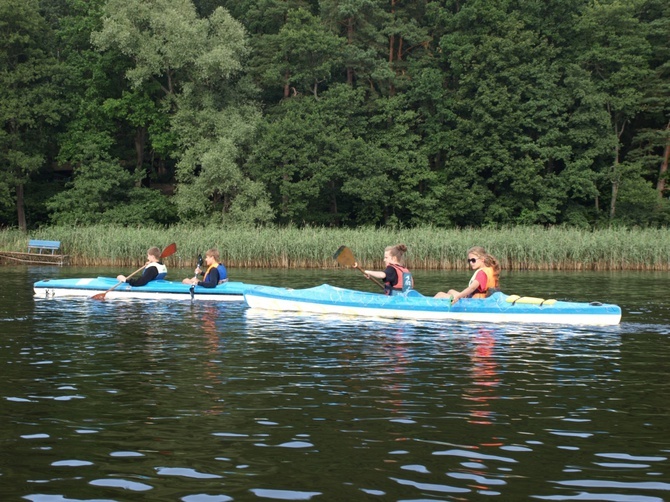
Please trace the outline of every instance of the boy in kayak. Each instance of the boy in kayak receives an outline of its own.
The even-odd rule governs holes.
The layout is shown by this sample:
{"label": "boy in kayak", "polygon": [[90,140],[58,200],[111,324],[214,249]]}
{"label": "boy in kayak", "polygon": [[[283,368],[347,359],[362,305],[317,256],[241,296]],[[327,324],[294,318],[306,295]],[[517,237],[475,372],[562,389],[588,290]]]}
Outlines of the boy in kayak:
{"label": "boy in kayak", "polygon": [[123,275],[117,275],[117,281],[121,282],[125,282],[131,286],[136,287],[143,286],[154,280],[164,279],[167,274],[167,267],[160,261],[161,253],[159,247],[150,247],[147,252],[147,263],[145,266],[142,276],[136,279],[128,279]]}
{"label": "boy in kayak", "polygon": [[[204,273],[198,265],[195,270],[195,276],[191,278],[182,279],[182,283],[201,286],[207,288],[213,288],[220,284],[228,281],[226,268],[220,261],[218,249],[212,248],[205,253],[205,263],[207,267]],[[204,274],[203,280],[201,281],[196,278],[200,274]]]}

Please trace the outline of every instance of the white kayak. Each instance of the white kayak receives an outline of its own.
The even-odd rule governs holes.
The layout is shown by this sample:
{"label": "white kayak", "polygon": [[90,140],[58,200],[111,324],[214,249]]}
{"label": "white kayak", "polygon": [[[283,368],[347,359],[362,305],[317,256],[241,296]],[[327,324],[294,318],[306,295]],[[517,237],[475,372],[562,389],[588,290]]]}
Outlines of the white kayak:
{"label": "white kayak", "polygon": [[[47,298],[62,297],[92,297],[97,294],[107,292],[104,299],[152,299],[197,300],[220,301],[243,301],[243,294],[246,289],[253,286],[241,282],[229,281],[212,288],[205,288],[201,286],[190,287],[190,285],[177,282],[162,280],[151,281],[147,285],[134,287],[125,283],[119,284],[115,278],[105,277],[95,278],[53,279],[42,280],[34,283],[33,287],[35,297]],[[115,286],[114,290],[108,291]]]}
{"label": "white kayak", "polygon": [[306,289],[292,289],[264,286],[249,288],[244,291],[244,298],[249,307],[280,311],[290,311],[326,314],[337,314],[391,318],[426,320],[449,320],[502,323],[529,323],[579,325],[618,325],[621,319],[621,308],[613,304],[569,302],[496,293],[486,299],[462,299],[452,305],[450,299],[439,299],[424,296],[412,289],[408,294],[387,295],[349,290],[324,284],[320,286]]}

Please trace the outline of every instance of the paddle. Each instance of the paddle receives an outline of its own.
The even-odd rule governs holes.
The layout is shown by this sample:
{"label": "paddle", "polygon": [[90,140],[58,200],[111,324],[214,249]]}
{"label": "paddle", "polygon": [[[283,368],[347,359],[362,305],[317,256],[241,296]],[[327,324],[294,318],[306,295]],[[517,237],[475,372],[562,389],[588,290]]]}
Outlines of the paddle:
{"label": "paddle", "polygon": [[[197,260],[197,264],[196,269],[198,269],[202,267],[203,262],[203,258],[201,254],[199,254]],[[194,279],[197,279],[197,273],[194,273]]]}
{"label": "paddle", "polygon": [[[201,267],[203,263],[203,259],[201,254],[199,254],[197,259],[197,263],[196,270]],[[194,292],[196,284],[191,284],[190,288],[189,289],[192,302],[194,299]],[[194,273],[194,280],[197,279],[197,273],[198,272]]]}
{"label": "paddle", "polygon": [[340,246],[333,256],[334,259],[341,265],[349,267],[354,267],[361,271],[367,278],[371,280],[384,289],[384,285],[378,280],[374,277],[368,276],[362,268],[356,265],[356,260],[352,251],[348,247],[344,246]]}
{"label": "paddle", "polygon": [[[170,256],[176,252],[176,244],[172,243],[166,247],[160,255],[160,259]],[[102,293],[99,293],[91,297],[91,299],[98,300],[104,300],[107,293],[108,293],[120,286],[124,282],[119,282],[111,288],[106,291]],[[141,267],[126,277],[127,279],[135,275],[141,271],[146,267],[146,264]]]}

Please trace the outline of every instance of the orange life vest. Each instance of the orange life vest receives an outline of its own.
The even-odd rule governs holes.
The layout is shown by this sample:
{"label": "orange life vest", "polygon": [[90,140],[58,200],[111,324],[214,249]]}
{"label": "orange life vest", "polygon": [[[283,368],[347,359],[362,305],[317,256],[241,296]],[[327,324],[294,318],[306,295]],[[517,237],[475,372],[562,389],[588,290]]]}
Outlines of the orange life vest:
{"label": "orange life vest", "polygon": [[476,292],[472,294],[471,298],[485,298],[489,296],[489,291],[492,290],[498,289],[499,285],[493,270],[491,267],[484,267],[484,268],[477,270],[473,275],[469,283],[472,284],[476,279],[477,274],[481,271],[485,273],[487,278],[487,282],[484,288],[486,290],[483,292]]}

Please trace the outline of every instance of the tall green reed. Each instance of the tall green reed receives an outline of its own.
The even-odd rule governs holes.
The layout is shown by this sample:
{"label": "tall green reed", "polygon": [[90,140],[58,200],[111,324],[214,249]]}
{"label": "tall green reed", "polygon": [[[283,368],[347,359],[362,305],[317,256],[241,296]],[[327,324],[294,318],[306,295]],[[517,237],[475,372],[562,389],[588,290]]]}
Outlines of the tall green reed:
{"label": "tall green reed", "polygon": [[14,229],[0,230],[0,251],[25,251],[28,238],[61,240],[64,254],[70,255],[70,264],[84,266],[138,266],[144,263],[147,249],[152,246],[164,247],[173,242],[177,243],[177,252],[167,260],[170,266],[192,268],[198,255],[210,248],[218,248],[225,264],[230,267],[327,268],[337,266],[331,255],[343,244],[349,247],[362,267],[369,269],[383,269],[384,247],[404,242],[409,248],[406,258],[408,267],[418,269],[467,269],[466,254],[471,246],[482,246],[499,259],[504,270],[670,270],[670,232],[666,229],[607,229],[592,231],[565,228],[515,227],[495,229],[442,229],[430,227],[397,230],[366,227],[354,229],[336,229],[317,227],[282,227],[254,228],[182,225],[167,227],[123,227],[102,225],[86,227],[47,227],[25,234]]}

